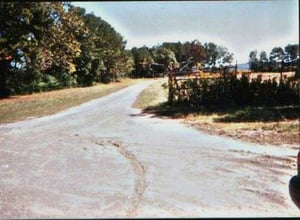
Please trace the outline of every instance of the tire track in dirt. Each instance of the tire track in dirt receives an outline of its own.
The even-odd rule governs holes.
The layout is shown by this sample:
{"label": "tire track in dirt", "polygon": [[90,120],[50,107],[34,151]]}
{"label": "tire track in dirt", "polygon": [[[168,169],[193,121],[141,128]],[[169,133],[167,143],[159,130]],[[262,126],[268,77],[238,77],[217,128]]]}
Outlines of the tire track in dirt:
{"label": "tire track in dirt", "polygon": [[97,145],[104,146],[108,146],[106,145],[112,146],[116,148],[120,154],[129,160],[133,168],[136,177],[133,196],[130,200],[130,205],[126,213],[127,218],[128,217],[132,217],[136,216],[137,212],[137,210],[141,201],[146,187],[145,174],[145,169],[141,162],[137,160],[137,159],[133,153],[126,149],[126,148],[122,143],[110,140],[103,140],[96,142]]}

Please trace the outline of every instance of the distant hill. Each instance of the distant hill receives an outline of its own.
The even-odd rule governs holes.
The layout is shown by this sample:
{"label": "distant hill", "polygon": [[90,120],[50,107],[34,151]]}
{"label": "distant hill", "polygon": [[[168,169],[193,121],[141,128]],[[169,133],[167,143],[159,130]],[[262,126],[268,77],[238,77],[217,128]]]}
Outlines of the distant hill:
{"label": "distant hill", "polygon": [[237,69],[240,70],[249,70],[249,64],[247,63],[243,63],[241,64],[237,64]]}

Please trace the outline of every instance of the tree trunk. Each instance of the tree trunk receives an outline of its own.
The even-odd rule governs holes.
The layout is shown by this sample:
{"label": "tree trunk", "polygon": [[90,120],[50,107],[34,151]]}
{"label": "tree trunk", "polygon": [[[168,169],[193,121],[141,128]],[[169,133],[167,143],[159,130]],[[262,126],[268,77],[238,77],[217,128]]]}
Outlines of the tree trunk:
{"label": "tree trunk", "polygon": [[0,98],[4,98],[9,96],[9,90],[6,85],[6,82],[8,73],[8,69],[10,61],[11,60],[2,59],[4,60],[0,60],[0,91]]}

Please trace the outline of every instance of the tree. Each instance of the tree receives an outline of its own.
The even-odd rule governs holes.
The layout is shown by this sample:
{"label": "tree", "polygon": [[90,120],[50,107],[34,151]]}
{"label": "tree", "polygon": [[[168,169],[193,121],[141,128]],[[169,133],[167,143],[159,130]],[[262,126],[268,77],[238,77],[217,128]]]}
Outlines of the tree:
{"label": "tree", "polygon": [[268,60],[266,51],[261,51],[260,55],[259,64],[259,71],[268,71]]}
{"label": "tree", "polygon": [[[132,65],[133,59],[130,53],[125,51],[125,42],[120,34],[107,22],[93,14],[87,14],[83,8],[75,7],[67,2],[9,2],[2,5],[0,9],[0,52],[1,68],[0,77],[2,82],[0,84],[0,91],[10,91],[14,93],[19,93],[46,90],[78,85],[83,86],[91,85],[96,82],[108,82],[112,80],[116,80],[119,74],[125,74],[125,71],[132,71]],[[6,57],[12,57],[8,61]]]}
{"label": "tree", "polygon": [[284,58],[284,50],[280,47],[274,47],[271,51],[269,57],[272,70],[273,71],[281,71],[281,66],[283,62]]}
{"label": "tree", "polygon": [[49,30],[44,33],[43,37],[46,38],[41,44],[41,48],[45,48],[51,52],[50,56],[52,63],[52,67],[48,69],[44,72],[50,77],[54,77],[57,81],[60,88],[75,86],[77,85],[76,76],[76,60],[80,57],[82,53],[81,48],[80,36],[85,36],[89,30],[85,27],[84,23],[76,10],[69,3],[53,2],[48,3],[43,3],[50,8],[50,17],[54,20]]}
{"label": "tree", "polygon": [[259,64],[257,56],[257,50],[253,50],[255,51],[251,51],[249,54],[249,62],[250,70],[256,72],[259,70]]}
{"label": "tree", "polygon": [[42,70],[48,67],[42,56],[43,52],[39,44],[45,40],[44,33],[51,27],[53,20],[50,16],[50,12],[46,5],[38,2],[9,2],[2,5],[0,16],[0,33],[1,38],[0,43],[0,56],[3,57],[12,56],[12,60],[7,65],[13,65],[14,68],[4,68],[11,73],[9,74],[2,72],[6,77],[5,81],[8,90],[15,92],[21,92],[25,89],[33,90],[33,82],[39,78]]}
{"label": "tree", "polygon": [[162,46],[157,47],[153,48],[152,52],[154,60],[156,63],[166,65],[164,66],[168,66],[171,62],[175,64],[177,64],[177,59],[176,61],[175,53],[173,51]]}
{"label": "tree", "polygon": [[58,2],[52,2],[52,8],[51,15],[55,17],[56,20],[50,30],[51,32],[51,36],[43,35],[48,38],[46,42],[48,46],[49,45],[53,54],[52,58],[55,63],[56,64],[64,68],[68,73],[72,73],[76,71],[74,59],[80,56],[81,52],[80,46],[81,46],[80,42],[77,40],[79,36],[86,34],[88,31],[85,26],[83,20],[78,16],[77,12],[71,5]]}
{"label": "tree", "polygon": [[177,43],[171,42],[163,42],[162,45],[162,47],[166,48],[174,52],[175,56],[177,61],[180,62],[184,61],[183,58],[183,46],[181,42],[175,42]]}
{"label": "tree", "polygon": [[196,64],[200,63],[203,64],[206,58],[206,54],[204,46],[197,40],[193,40],[192,42],[185,42],[183,45],[183,52],[185,60],[191,59],[191,57]]}
{"label": "tree", "polygon": [[77,80],[83,85],[89,85],[95,82],[104,82],[106,83],[117,79],[118,74],[123,73],[125,67],[127,62],[126,54],[129,53],[124,53],[125,49],[125,43],[122,37],[110,24],[105,21],[100,17],[98,17],[93,14],[85,14],[85,11],[83,9],[74,7],[74,9],[84,22],[84,26],[88,28],[88,33],[84,35],[80,35],[77,39],[81,44],[81,49],[83,52],[81,56],[77,61],[77,67],[80,67],[76,73],[78,77],[77,76]]}
{"label": "tree", "polygon": [[150,74],[150,69],[149,67],[151,63],[154,63],[154,60],[150,51],[148,47],[144,46],[140,48],[137,48],[135,47],[131,49],[132,55],[133,53],[134,63],[134,69],[135,69],[133,73],[135,77],[144,77],[148,74]]}
{"label": "tree", "polygon": [[217,59],[217,64],[221,65],[222,66],[228,66],[232,63],[233,59],[233,53],[230,53],[226,47],[222,46],[218,46],[217,49],[218,54]]}
{"label": "tree", "polygon": [[207,43],[204,44],[205,50],[207,55],[206,64],[211,67],[215,67],[217,61],[218,55],[217,45],[211,42]]}
{"label": "tree", "polygon": [[292,71],[295,70],[299,72],[299,67],[298,69],[299,63],[299,45],[297,44],[288,44],[284,49],[285,54],[284,55],[284,62],[286,67],[287,65],[288,70]]}
{"label": "tree", "polygon": [[297,44],[288,44],[288,45],[284,47],[284,51],[281,47],[275,47],[271,50],[269,56],[269,60],[265,51],[260,52],[259,60],[258,62],[257,55],[257,51],[251,51],[249,55],[249,59],[250,69],[253,71],[274,71],[278,72],[289,71],[300,71],[298,70],[299,60],[299,45]]}
{"label": "tree", "polygon": [[1,7],[0,28],[1,35],[0,50],[0,54],[11,54],[13,58],[12,62],[15,67],[12,71],[8,80],[12,91],[19,92],[31,92],[39,88],[44,79],[51,77],[65,84],[64,79],[71,78],[71,74],[75,71],[74,59],[79,56],[81,52],[80,48],[80,44],[76,39],[76,35],[80,35],[84,33],[83,22],[70,10],[68,10],[68,4],[59,2],[9,2]]}
{"label": "tree", "polygon": [[131,76],[131,74],[134,69],[134,61],[133,56],[130,50],[123,50],[120,55],[116,64],[117,66],[118,72],[119,70],[119,75],[123,76],[123,77],[127,76]]}
{"label": "tree", "polygon": [[122,57],[122,53],[125,49],[126,42],[124,42],[122,36],[117,32],[115,30],[112,26],[100,18],[93,15],[88,16],[93,17],[94,21],[95,22],[90,30],[92,30],[95,32],[93,38],[94,46],[97,51],[96,57],[99,59],[99,63],[103,63],[104,67],[101,71],[101,82],[109,82],[112,80],[117,80],[117,75],[119,72],[117,65],[117,61]]}
{"label": "tree", "polygon": [[299,60],[299,45],[297,44],[288,44],[284,49],[285,53],[285,57],[289,63],[290,62],[298,58]]}

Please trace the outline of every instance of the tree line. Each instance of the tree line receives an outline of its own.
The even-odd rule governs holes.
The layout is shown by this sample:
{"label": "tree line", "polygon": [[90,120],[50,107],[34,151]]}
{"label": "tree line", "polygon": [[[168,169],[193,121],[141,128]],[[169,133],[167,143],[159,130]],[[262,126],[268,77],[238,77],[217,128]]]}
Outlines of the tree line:
{"label": "tree line", "polygon": [[[86,13],[85,9],[78,7],[66,2],[6,2],[1,4],[0,11],[0,98],[16,94],[23,94],[79,86],[90,86],[96,83],[108,83],[112,81],[118,81],[119,77],[125,76],[130,77],[150,77],[166,72],[169,65],[178,70],[187,65],[199,69],[213,71],[232,64],[233,55],[226,47],[210,42],[203,44],[197,40],[183,42],[165,42],[150,48],[145,46],[126,49],[126,42],[121,35],[107,22],[92,13]],[[299,63],[299,48],[295,45],[288,45],[283,53],[274,49],[268,60],[262,51],[259,61],[257,57],[257,51],[251,51],[250,56],[250,66],[252,70],[259,71],[259,67],[268,71],[277,66],[272,63],[283,54],[284,60],[293,70]]]}
{"label": "tree line", "polygon": [[205,69],[214,70],[224,66],[227,66],[231,64],[233,60],[233,53],[230,53],[226,47],[217,45],[212,42],[202,44],[202,43],[197,40],[192,41],[180,42],[164,42],[160,45],[149,48],[145,46],[139,48],[135,47],[131,49],[131,51],[134,61],[134,68],[132,74],[133,77],[143,77],[152,76],[156,73],[166,71],[166,68],[171,65],[176,70],[178,70],[184,66],[190,64],[190,68],[195,67],[195,68],[204,70]]}
{"label": "tree line", "polygon": [[91,14],[86,13],[85,9],[73,6],[69,3],[59,2],[9,2],[1,4],[0,12],[0,93],[2,97],[12,94],[18,94],[29,93],[75,86],[88,86],[98,82],[109,82],[117,79],[117,75],[124,73],[130,72],[133,65],[131,57],[125,49],[126,43],[121,35],[107,22],[91,13]]}
{"label": "tree line", "polygon": [[274,47],[271,51],[268,58],[266,51],[261,51],[259,54],[257,50],[254,50],[249,53],[249,66],[251,71],[256,72],[272,72],[295,71],[299,71],[299,66],[300,62],[299,55],[299,44],[288,44],[288,45],[284,47],[284,49],[281,47]]}
{"label": "tree line", "polygon": [[155,74],[165,72],[168,65],[172,64],[176,68],[180,68],[186,60],[192,59],[194,64],[201,69],[204,65],[213,68],[219,65],[226,65],[232,61],[233,55],[227,48],[211,43],[202,44],[197,40],[190,42],[167,43],[149,48],[145,46],[139,48],[125,49],[126,42],[120,34],[107,22],[92,13],[86,13],[85,9],[78,7],[66,2],[4,2],[0,8],[0,96],[4,97],[14,94],[23,94],[79,86],[89,86],[99,82],[106,83],[113,81],[117,81],[119,76],[142,77],[152,76]]}

